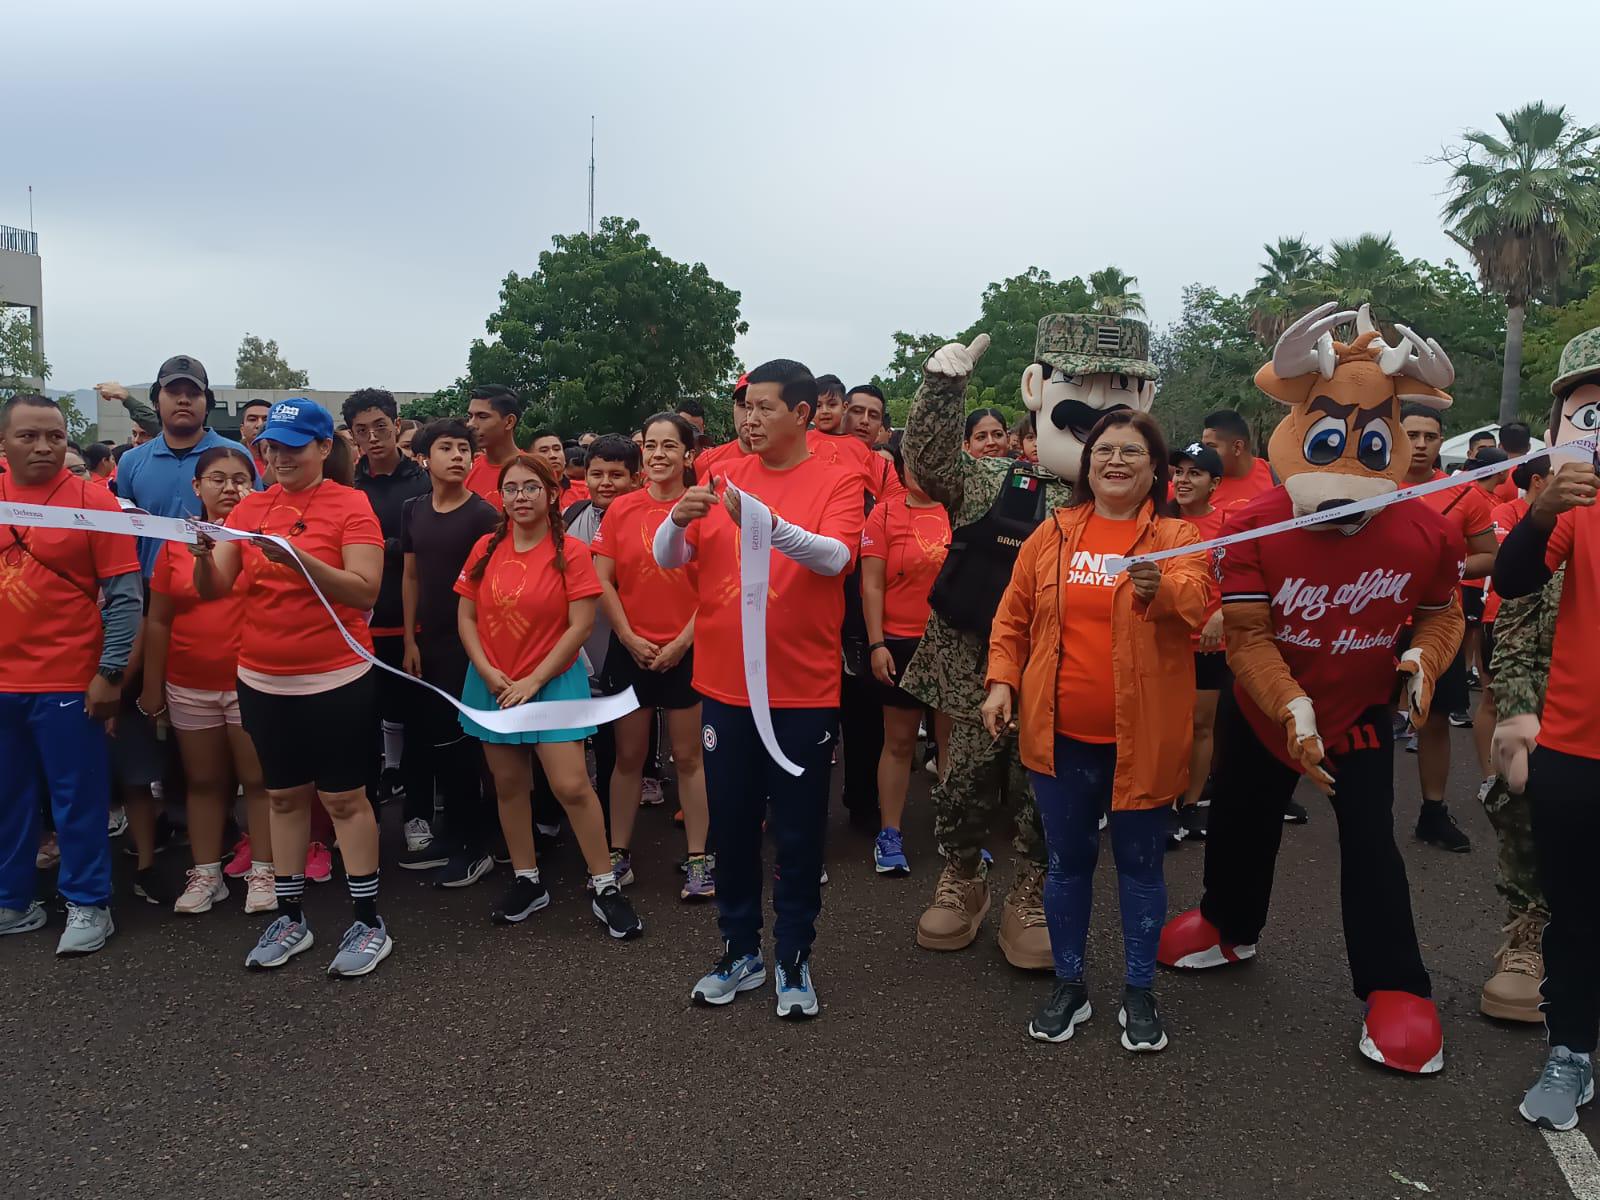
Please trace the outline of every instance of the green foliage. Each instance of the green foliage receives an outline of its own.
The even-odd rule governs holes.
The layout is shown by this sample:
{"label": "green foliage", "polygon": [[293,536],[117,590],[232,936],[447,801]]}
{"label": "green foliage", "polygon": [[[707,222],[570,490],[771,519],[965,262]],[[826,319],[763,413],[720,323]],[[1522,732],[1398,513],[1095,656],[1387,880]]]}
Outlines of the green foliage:
{"label": "green foliage", "polygon": [[1099,271],[1090,273],[1088,280],[1092,295],[1092,311],[1113,316],[1124,316],[1143,319],[1146,315],[1142,294],[1135,290],[1138,283],[1137,276],[1128,275],[1115,266],[1109,266]]}
{"label": "green foliage", "polygon": [[515,388],[529,404],[522,430],[549,424],[564,432],[626,430],[654,411],[673,409],[680,399],[711,397],[707,408],[727,408],[725,385],[738,373],[733,340],[749,328],[739,315],[740,294],[713,278],[703,264],[676,263],[654,247],[635,220],[607,216],[596,234],[557,235],[532,276],[506,275],[499,309],[485,321],[489,338],[475,340],[469,351],[469,378],[475,383],[496,383]]}
{"label": "green foliage", "polygon": [[1585,296],[1559,308],[1549,308],[1542,311],[1537,322],[1530,318],[1525,340],[1523,364],[1524,381],[1519,398],[1519,416],[1528,421],[1537,434],[1548,422],[1552,401],[1550,386],[1555,377],[1561,351],[1570,339],[1580,333],[1600,327],[1600,286]]}
{"label": "green foliage", "polygon": [[1456,380],[1449,390],[1454,402],[1446,414],[1446,429],[1466,429],[1494,421],[1497,417],[1505,320],[1504,301],[1480,287],[1473,275],[1448,258],[1442,266],[1420,261],[1415,264],[1423,290],[1422,297],[1411,310],[1391,313],[1421,335],[1434,338],[1445,350],[1456,370]]}
{"label": "green foliage", "polygon": [[266,341],[255,335],[246,333],[241,341],[236,358],[235,387],[243,389],[295,389],[310,387],[307,372],[292,369],[283,358],[275,339]]}
{"label": "green foliage", "polygon": [[427,396],[417,398],[402,405],[400,411],[402,416],[423,423],[443,417],[466,417],[468,389],[464,380],[458,378],[454,383]]}
{"label": "green foliage", "polygon": [[1196,284],[1184,288],[1181,318],[1152,338],[1152,357],[1161,374],[1154,411],[1175,446],[1197,439],[1205,414],[1221,407],[1239,410],[1262,437],[1276,422],[1279,406],[1253,386],[1254,373],[1269,356],[1251,331],[1252,305],[1239,296],[1221,294],[1213,287]]}
{"label": "green foliage", "polygon": [[20,392],[36,391],[36,381],[47,379],[50,373],[49,364],[42,354],[35,351],[31,318],[27,309],[0,305],[0,401]]}

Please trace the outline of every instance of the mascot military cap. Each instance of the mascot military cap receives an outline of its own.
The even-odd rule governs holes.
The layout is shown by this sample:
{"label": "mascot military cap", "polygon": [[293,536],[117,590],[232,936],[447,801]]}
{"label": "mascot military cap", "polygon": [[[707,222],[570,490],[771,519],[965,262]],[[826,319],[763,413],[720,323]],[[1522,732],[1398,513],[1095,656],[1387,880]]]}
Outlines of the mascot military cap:
{"label": "mascot military cap", "polygon": [[1069,374],[1126,374],[1142,380],[1156,380],[1157,368],[1149,360],[1149,334],[1145,323],[1131,318],[1089,314],[1049,314],[1038,321],[1034,359]]}
{"label": "mascot military cap", "polygon": [[1551,391],[1558,399],[1563,398],[1575,388],[1586,383],[1600,383],[1600,327],[1577,334],[1565,346],[1560,356],[1556,378],[1552,382]]}

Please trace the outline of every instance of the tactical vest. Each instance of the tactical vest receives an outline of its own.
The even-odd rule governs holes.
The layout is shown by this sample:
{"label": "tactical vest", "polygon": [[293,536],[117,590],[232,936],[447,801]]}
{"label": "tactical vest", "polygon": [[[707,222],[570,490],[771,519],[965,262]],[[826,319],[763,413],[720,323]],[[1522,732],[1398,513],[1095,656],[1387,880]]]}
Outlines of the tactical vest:
{"label": "tactical vest", "polygon": [[1024,540],[1043,522],[1047,512],[1047,477],[1033,471],[1030,464],[1019,461],[1012,463],[990,508],[976,521],[954,530],[948,553],[928,597],[933,610],[952,627],[963,632],[987,635]]}

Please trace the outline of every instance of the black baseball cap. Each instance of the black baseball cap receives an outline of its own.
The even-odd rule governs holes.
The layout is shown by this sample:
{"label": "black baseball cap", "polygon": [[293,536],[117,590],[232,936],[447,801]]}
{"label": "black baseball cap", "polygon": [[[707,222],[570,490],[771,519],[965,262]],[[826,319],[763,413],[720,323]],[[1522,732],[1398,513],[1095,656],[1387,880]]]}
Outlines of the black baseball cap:
{"label": "black baseball cap", "polygon": [[1223,465],[1219,455],[1215,450],[1197,442],[1171,452],[1171,461],[1174,466],[1185,461],[1191,462],[1200,470],[1216,478],[1222,478],[1224,471]]}
{"label": "black baseball cap", "polygon": [[204,391],[209,388],[208,376],[203,365],[198,359],[184,355],[178,355],[170,358],[163,363],[158,373],[157,380],[158,387],[165,387],[176,381],[185,379],[194,383]]}

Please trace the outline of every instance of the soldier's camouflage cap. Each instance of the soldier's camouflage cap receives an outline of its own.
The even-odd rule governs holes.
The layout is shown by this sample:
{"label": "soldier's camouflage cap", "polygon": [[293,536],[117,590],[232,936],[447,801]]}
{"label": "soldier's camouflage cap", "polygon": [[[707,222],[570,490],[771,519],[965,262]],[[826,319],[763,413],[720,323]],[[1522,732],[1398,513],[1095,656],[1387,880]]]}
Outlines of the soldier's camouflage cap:
{"label": "soldier's camouflage cap", "polygon": [[1156,380],[1158,371],[1149,358],[1149,332],[1145,323],[1132,318],[1092,314],[1058,314],[1041,317],[1036,332],[1035,360],[1070,374],[1126,374],[1142,380]]}
{"label": "soldier's camouflage cap", "polygon": [[1557,375],[1550,386],[1554,397],[1561,398],[1581,384],[1600,381],[1600,328],[1594,328],[1578,334],[1567,343],[1560,356]]}

